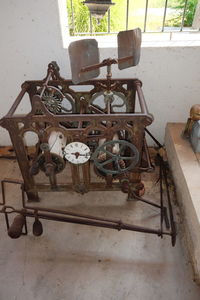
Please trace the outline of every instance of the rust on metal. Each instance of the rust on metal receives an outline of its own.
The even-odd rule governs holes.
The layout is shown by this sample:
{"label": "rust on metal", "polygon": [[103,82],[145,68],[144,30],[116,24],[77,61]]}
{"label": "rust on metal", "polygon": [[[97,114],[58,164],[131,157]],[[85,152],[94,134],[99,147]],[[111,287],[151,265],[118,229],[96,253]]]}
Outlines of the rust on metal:
{"label": "rust on metal", "polygon": [[[118,60],[112,59],[107,59],[100,63],[96,43],[90,40],[85,40],[80,43],[84,53],[80,53],[79,43],[73,43],[70,48],[70,52],[72,68],[72,80],[67,80],[61,77],[56,62],[51,62],[48,66],[47,75],[43,80],[27,81],[22,85],[22,90],[6,116],[0,120],[0,125],[8,130],[23,178],[23,182],[10,179],[6,179],[1,182],[3,198],[0,209],[0,213],[4,214],[9,235],[13,238],[17,238],[22,234],[27,234],[26,217],[34,218],[33,229],[33,234],[39,237],[43,232],[41,219],[117,229],[121,229],[155,234],[161,237],[165,235],[171,236],[173,246],[175,243],[176,233],[165,165],[160,157],[160,163],[161,197],[159,205],[142,197],[144,193],[144,186],[141,180],[141,173],[145,171],[153,171],[153,166],[151,162],[145,137],[146,129],[153,121],[153,116],[149,113],[142,90],[142,82],[137,79],[112,79],[111,65],[118,63],[121,69],[130,64],[130,56],[136,53],[132,61],[134,65],[138,63],[139,57],[139,31],[126,33],[131,35],[130,40],[135,36],[136,42],[135,47],[126,51],[120,47]],[[153,206],[160,212],[160,227],[157,229],[149,227],[138,226],[118,220],[82,214],[62,209],[58,210],[31,203],[40,201],[39,192],[67,192],[72,191],[83,194],[93,191],[116,191],[126,192],[128,200],[137,200]],[[18,209],[7,205],[5,189],[5,184],[20,184],[22,192],[22,208]],[[31,111],[22,115],[16,114],[17,109],[23,102],[27,94],[31,105]],[[27,149],[26,140],[26,133],[34,133],[37,138],[31,152]],[[107,79],[90,79],[98,76],[100,66],[107,66]],[[167,189],[167,204],[163,199],[163,187],[164,183]],[[9,224],[9,214],[17,214],[12,225]],[[36,181],[38,175],[43,174],[44,180]],[[123,41],[119,36],[119,44],[122,45]],[[166,226],[164,230],[163,221]]]}
{"label": "rust on metal", "polygon": [[[136,66],[139,62],[140,58],[141,40],[141,29],[137,28],[133,30],[123,31],[119,32],[118,37],[118,56],[119,62],[118,66],[120,70],[128,68],[132,66]],[[126,60],[124,60],[125,57],[130,57]]]}

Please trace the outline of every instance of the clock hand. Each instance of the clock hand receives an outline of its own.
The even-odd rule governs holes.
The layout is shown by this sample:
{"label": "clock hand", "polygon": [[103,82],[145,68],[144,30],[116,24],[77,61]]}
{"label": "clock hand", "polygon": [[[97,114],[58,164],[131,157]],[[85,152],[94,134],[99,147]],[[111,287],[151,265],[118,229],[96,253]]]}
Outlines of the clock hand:
{"label": "clock hand", "polygon": [[76,156],[76,157],[81,156],[87,156],[91,153],[89,152],[88,152],[84,154],[80,154],[79,152],[74,152],[76,153],[70,153],[72,154]]}

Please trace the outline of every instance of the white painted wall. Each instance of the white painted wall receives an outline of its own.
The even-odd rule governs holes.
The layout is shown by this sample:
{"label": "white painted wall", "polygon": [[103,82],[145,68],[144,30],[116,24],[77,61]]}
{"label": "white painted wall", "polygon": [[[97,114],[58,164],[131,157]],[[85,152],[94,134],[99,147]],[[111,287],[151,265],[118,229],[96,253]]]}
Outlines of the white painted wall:
{"label": "white painted wall", "polygon": [[[6,113],[20,90],[21,84],[26,80],[37,79],[41,79],[45,76],[48,63],[53,60],[56,60],[61,70],[62,77],[70,78],[70,72],[68,55],[67,50],[63,48],[58,5],[57,0],[1,0],[0,5],[0,35],[1,39],[0,54],[0,64],[1,68],[0,77],[0,116],[3,117]],[[175,122],[185,121],[188,116],[189,108],[196,103],[200,103],[200,46],[182,46],[172,43],[172,47],[158,45],[160,46],[150,47],[147,42],[142,49],[141,61],[139,66],[122,71],[119,71],[115,66],[113,69],[113,77],[137,77],[143,81],[143,89],[150,112],[154,114],[155,120],[152,126],[152,131],[158,139],[162,142],[164,138],[164,131],[166,122]],[[117,55],[115,48],[105,48],[101,49],[101,58],[112,57]],[[10,141],[6,131],[1,129],[0,134],[0,145],[9,145]]]}

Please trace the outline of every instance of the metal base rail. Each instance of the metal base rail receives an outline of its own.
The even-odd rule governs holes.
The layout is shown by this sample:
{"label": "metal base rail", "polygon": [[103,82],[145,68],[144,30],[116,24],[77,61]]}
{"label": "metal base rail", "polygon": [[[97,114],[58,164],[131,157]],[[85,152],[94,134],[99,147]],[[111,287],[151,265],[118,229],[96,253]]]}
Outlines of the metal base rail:
{"label": "metal base rail", "polygon": [[[165,235],[171,236],[171,240],[172,246],[175,246],[176,240],[176,226],[174,220],[168,180],[166,166],[161,156],[158,155],[160,166],[160,172],[159,176],[160,186],[160,205],[145,199],[133,193],[131,196],[133,200],[140,201],[157,208],[160,210],[160,228],[158,229],[151,228],[125,223],[121,220],[111,219],[71,212],[72,211],[44,208],[27,205],[25,199],[25,191],[23,182],[19,180],[5,179],[1,181],[2,193],[2,200],[0,213],[4,214],[8,233],[11,238],[18,238],[22,235],[27,235],[28,232],[26,218],[30,217],[35,219],[33,226],[33,235],[40,236],[43,232],[43,227],[40,219],[71,223],[108,228],[119,230],[126,230],[146,233],[155,234],[162,238]],[[7,183],[20,185],[22,194],[22,209],[15,209],[14,207],[6,205],[6,191],[5,186]],[[165,184],[167,200],[167,206],[164,206],[163,201],[163,193],[164,191],[163,186]],[[9,217],[10,214],[16,214],[12,224],[10,226]],[[165,223],[166,230],[163,229],[163,223]]]}

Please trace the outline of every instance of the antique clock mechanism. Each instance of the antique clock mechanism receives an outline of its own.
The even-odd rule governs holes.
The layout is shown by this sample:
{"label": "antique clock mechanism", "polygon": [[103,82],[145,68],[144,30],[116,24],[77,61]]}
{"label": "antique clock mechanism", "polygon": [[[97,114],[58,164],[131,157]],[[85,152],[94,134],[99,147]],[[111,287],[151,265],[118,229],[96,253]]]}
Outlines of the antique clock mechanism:
{"label": "antique clock mechanism", "polygon": [[67,144],[64,150],[64,156],[70,163],[77,164],[82,164],[86,162],[90,159],[90,149],[86,144],[79,142],[72,142],[68,144]]}
{"label": "antique clock mechanism", "polygon": [[[9,237],[16,238],[27,232],[26,218],[30,217],[34,218],[33,235],[39,235],[43,233],[42,224],[40,220],[44,219],[103,227],[136,231],[154,234],[161,236],[166,235],[171,236],[173,246],[175,245],[176,231],[168,186],[166,166],[159,155],[160,171],[160,204],[142,198],[145,190],[141,177],[142,172],[153,171],[154,167],[151,162],[145,135],[150,132],[145,128],[153,122],[153,116],[148,111],[147,105],[142,90],[142,82],[137,78],[112,79],[111,65],[116,64],[120,70],[135,66],[139,63],[141,43],[141,32],[138,28],[133,30],[123,31],[118,34],[118,58],[107,58],[100,62],[98,44],[95,39],[85,39],[73,42],[69,45],[69,53],[72,75],[72,80],[67,80],[61,77],[56,62],[52,62],[48,65],[47,76],[42,80],[26,81],[22,86],[22,90],[7,115],[0,120],[0,124],[9,131],[22,175],[23,181],[7,179],[2,181],[3,199],[0,212],[5,214]],[[42,206],[42,198],[38,195],[43,192],[56,192],[67,192],[71,191],[82,194],[94,191],[120,191],[127,194],[127,199],[142,202],[158,209],[160,216],[159,228],[147,227],[124,223],[120,220],[81,214],[65,209],[55,209]],[[22,189],[22,208],[18,209],[6,205],[5,188],[6,183],[20,184]],[[17,115],[16,110],[26,93],[29,97],[32,111],[23,115]],[[37,141],[31,151],[26,144],[26,134],[31,132],[37,136]],[[107,73],[104,79],[98,79],[101,67],[106,67]],[[10,227],[8,214],[15,214],[16,216]],[[167,190],[167,202],[163,201],[164,183]],[[40,205],[36,204],[40,200]]]}

